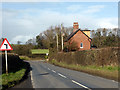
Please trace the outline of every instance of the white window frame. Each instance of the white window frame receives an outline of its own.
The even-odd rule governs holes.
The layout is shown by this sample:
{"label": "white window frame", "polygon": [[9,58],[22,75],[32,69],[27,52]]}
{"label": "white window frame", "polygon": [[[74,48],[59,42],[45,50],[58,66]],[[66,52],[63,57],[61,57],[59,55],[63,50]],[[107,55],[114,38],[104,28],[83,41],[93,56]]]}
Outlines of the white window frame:
{"label": "white window frame", "polygon": [[[80,43],[80,48],[84,48],[83,47],[83,43]],[[81,46],[82,44],[82,47]]]}

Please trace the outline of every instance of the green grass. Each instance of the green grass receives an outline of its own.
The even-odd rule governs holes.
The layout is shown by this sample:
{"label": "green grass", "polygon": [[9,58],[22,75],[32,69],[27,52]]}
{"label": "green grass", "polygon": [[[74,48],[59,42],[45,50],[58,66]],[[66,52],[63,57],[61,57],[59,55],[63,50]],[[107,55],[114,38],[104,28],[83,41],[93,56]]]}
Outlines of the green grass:
{"label": "green grass", "polygon": [[31,49],[31,53],[34,54],[44,54],[49,53],[49,49]]}
{"label": "green grass", "polygon": [[21,80],[25,73],[26,69],[22,69],[14,73],[9,73],[8,75],[6,74],[2,74],[2,85],[6,85],[10,82],[17,81]]}
{"label": "green grass", "polygon": [[31,59],[27,56],[19,56],[20,59],[25,60],[29,60]]}
{"label": "green grass", "polygon": [[25,60],[43,60],[48,58],[48,56],[43,57],[45,58],[37,57],[33,57],[23,56],[19,56],[20,59]]}
{"label": "green grass", "polygon": [[56,65],[70,69],[80,71],[94,75],[100,76],[105,78],[112,79],[118,81],[118,71],[120,71],[120,66],[119,68],[116,66],[104,66],[104,67],[92,65],[88,66],[84,66],[72,64],[67,64],[64,62],[59,62],[55,60],[53,60],[49,62],[55,65]]}
{"label": "green grass", "polygon": [[[3,90],[14,86],[19,83],[20,83],[20,82],[23,78],[23,77],[25,74],[27,70],[28,66],[28,64],[24,62],[23,64],[22,62],[22,67],[18,68],[20,69],[15,72],[9,72],[8,74],[4,73],[1,75],[0,76],[1,78],[2,76],[2,83],[0,85],[2,84],[2,88]],[[0,79],[0,81],[1,81],[1,80]]]}
{"label": "green grass", "polygon": [[6,74],[2,74],[2,83],[3,89],[11,87],[13,87],[16,83],[20,83],[19,82],[23,77],[25,75],[26,69],[22,69],[14,73],[9,73],[8,75]]}

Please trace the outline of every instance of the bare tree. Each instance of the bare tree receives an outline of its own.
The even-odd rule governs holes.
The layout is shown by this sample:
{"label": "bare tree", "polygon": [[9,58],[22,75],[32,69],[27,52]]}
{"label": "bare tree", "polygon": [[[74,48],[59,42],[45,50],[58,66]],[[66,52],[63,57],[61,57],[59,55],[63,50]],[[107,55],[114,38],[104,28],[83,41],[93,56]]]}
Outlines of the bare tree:
{"label": "bare tree", "polygon": [[21,41],[17,41],[17,43],[19,46],[22,42]]}
{"label": "bare tree", "polygon": [[105,28],[103,28],[102,32],[103,36],[107,36],[107,29]]}

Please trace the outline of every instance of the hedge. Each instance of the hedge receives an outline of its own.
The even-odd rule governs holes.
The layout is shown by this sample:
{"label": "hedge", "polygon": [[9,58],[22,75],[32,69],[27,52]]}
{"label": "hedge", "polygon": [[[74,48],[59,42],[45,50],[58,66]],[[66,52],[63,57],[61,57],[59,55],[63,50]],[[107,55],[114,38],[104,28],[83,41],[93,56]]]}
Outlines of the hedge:
{"label": "hedge", "polygon": [[59,62],[64,62],[68,64],[72,64],[85,65],[83,66],[88,65],[96,65],[100,66],[109,65],[114,66],[118,65],[118,55],[120,55],[120,54],[119,52],[120,48],[116,47],[109,47],[109,48],[93,49],[80,51],[72,52],[62,52],[54,53],[54,54],[52,53],[49,58],[50,60],[54,60],[53,59],[58,61]]}

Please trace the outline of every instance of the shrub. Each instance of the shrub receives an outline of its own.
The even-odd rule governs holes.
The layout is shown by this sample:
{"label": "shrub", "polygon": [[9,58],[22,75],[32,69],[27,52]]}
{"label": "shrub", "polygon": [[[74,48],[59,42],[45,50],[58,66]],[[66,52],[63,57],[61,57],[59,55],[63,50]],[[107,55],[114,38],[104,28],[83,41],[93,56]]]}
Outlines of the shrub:
{"label": "shrub", "polygon": [[[24,61],[20,59],[18,55],[12,53],[8,53],[8,60],[7,58],[8,62],[8,71],[11,72],[15,72],[19,70],[20,70],[23,65]],[[2,67],[2,73],[5,73],[6,65],[5,58],[5,54],[4,53],[0,55],[1,58],[2,56],[2,65],[1,63]]]}
{"label": "shrub", "polygon": [[64,53],[66,52],[57,53],[50,55],[49,59],[51,60],[53,59],[58,61],[59,62],[64,62],[68,64],[76,64],[85,65],[83,66],[88,65],[93,65],[102,66],[102,67],[106,65],[114,66],[118,64],[118,56],[120,53],[118,53],[119,50],[117,49],[120,49],[120,48],[102,48],[100,49],[88,50],[80,51],[72,52],[68,52]]}
{"label": "shrub", "polygon": [[45,59],[48,59],[48,56],[46,54]]}
{"label": "shrub", "polygon": [[77,51],[78,50],[77,46],[78,47],[76,42],[74,42],[70,40],[70,41],[65,43],[64,48],[63,52],[64,50],[66,52],[71,51]]}

